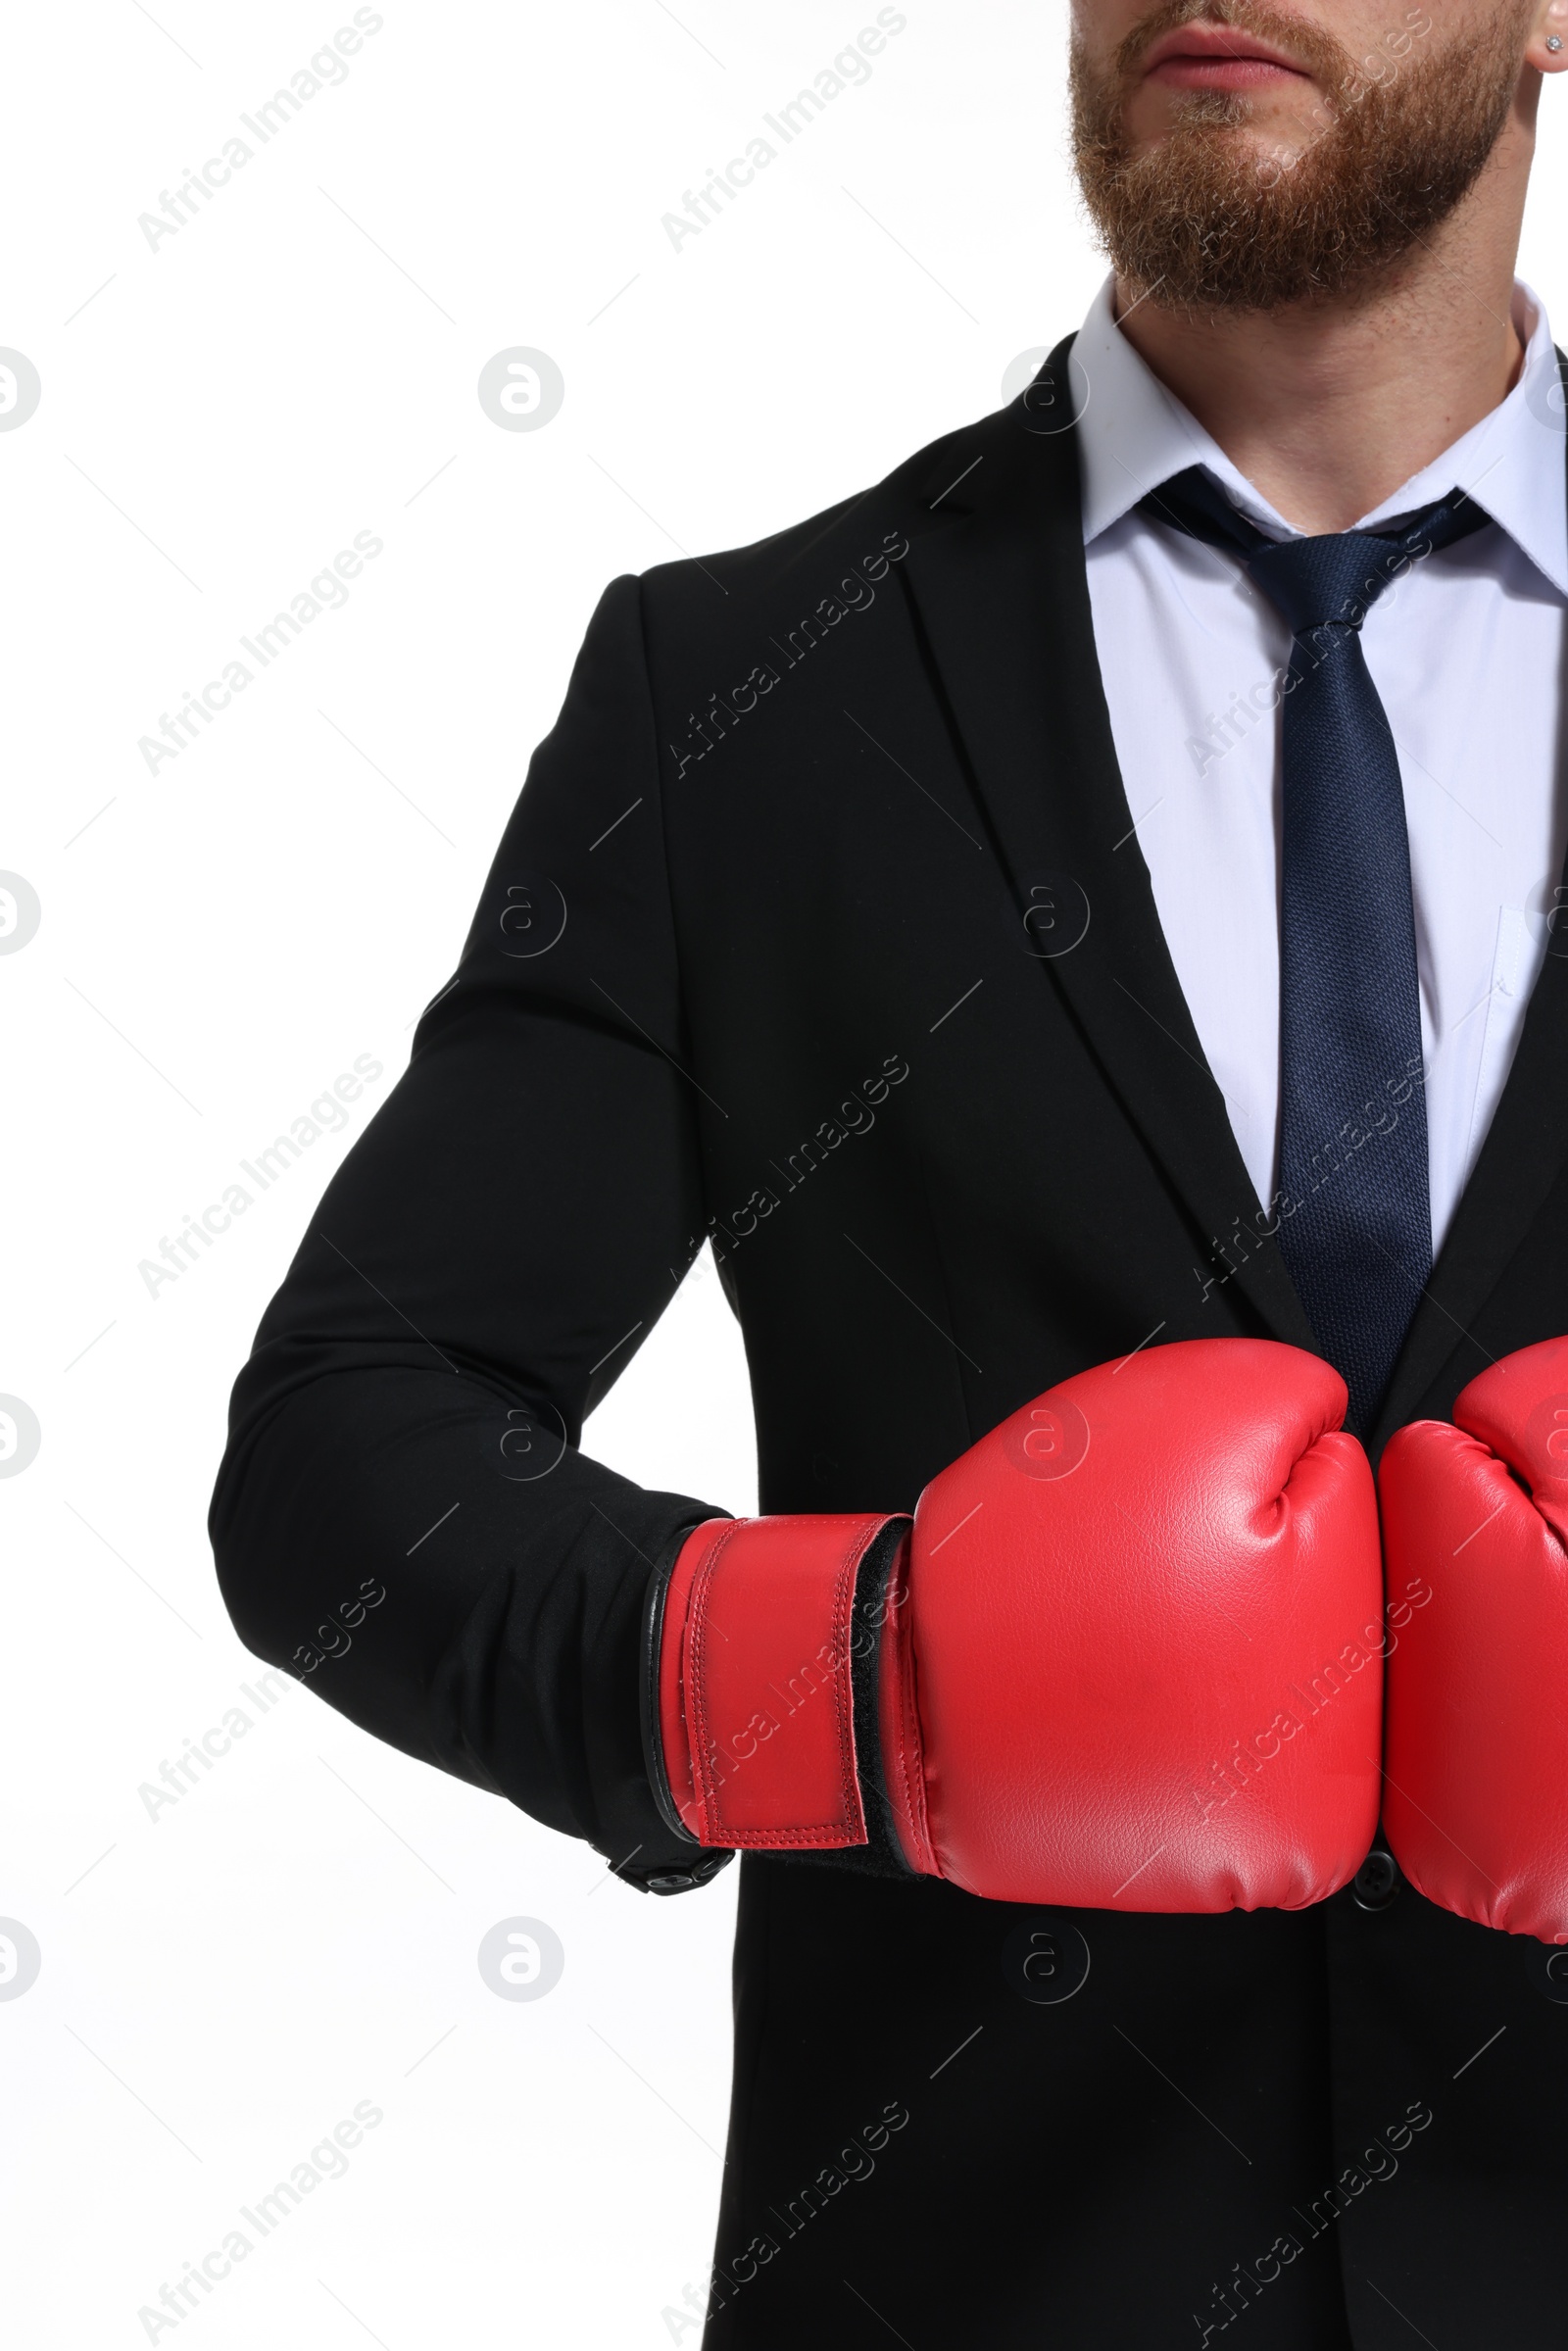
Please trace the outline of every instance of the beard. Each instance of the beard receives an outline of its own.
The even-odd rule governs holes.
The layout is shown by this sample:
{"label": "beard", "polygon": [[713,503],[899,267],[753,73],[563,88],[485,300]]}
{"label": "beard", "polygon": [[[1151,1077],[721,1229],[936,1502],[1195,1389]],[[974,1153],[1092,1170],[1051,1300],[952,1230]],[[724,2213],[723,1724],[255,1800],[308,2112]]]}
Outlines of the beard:
{"label": "beard", "polygon": [[[1075,38],[1071,62],[1073,135],[1080,188],[1102,244],[1124,285],[1174,310],[1262,311],[1368,293],[1458,206],[1485,167],[1510,114],[1522,62],[1523,21],[1514,0],[1503,0],[1487,24],[1437,48],[1371,60],[1363,73],[1343,45],[1320,27],[1259,0],[1160,0],[1119,46],[1107,68],[1095,65]],[[1245,131],[1255,110],[1248,94],[1200,90],[1175,96],[1175,123],[1165,137],[1139,152],[1126,132],[1122,111],[1150,44],[1163,32],[1198,20],[1231,25],[1276,43],[1312,72],[1325,95],[1304,144],[1271,150]]]}

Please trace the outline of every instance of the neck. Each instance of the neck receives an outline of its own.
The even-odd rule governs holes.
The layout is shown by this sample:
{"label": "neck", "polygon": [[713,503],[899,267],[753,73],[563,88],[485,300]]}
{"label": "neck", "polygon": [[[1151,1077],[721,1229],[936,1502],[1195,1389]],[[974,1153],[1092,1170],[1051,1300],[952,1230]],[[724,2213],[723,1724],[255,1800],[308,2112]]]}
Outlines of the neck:
{"label": "neck", "polygon": [[1281,515],[1308,534],[1346,530],[1499,405],[1520,373],[1524,349],[1511,318],[1513,273],[1530,157],[1528,136],[1504,139],[1476,186],[1434,236],[1356,299],[1260,312],[1183,314],[1132,296],[1118,278],[1117,318],[1134,348]]}

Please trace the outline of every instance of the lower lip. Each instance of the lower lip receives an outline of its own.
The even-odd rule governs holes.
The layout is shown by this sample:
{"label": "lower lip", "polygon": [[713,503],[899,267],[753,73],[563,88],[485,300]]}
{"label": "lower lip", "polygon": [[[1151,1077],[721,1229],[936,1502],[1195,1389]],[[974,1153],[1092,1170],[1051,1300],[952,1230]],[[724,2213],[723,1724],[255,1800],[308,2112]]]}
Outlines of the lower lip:
{"label": "lower lip", "polygon": [[1306,78],[1295,70],[1261,58],[1185,55],[1172,55],[1153,68],[1147,78],[1169,88],[1235,91],[1269,87]]}

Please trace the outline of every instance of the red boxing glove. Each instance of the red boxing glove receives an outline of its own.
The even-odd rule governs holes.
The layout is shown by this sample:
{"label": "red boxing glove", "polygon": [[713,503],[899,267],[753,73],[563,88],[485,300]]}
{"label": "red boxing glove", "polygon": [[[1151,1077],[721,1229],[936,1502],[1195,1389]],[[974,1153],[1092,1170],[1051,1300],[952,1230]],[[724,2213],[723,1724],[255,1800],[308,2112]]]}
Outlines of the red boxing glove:
{"label": "red boxing glove", "polygon": [[1071,1378],[1000,1425],[926,1488],[913,1520],[811,1517],[709,1522],[683,1544],[654,1635],[650,1691],[672,1814],[704,1845],[822,1849],[867,1843],[867,1789],[909,1868],[997,1900],[1158,1911],[1307,1906],[1348,1882],[1372,1842],[1377,1817],[1383,1631],[1376,1497],[1363,1450],[1340,1430],[1345,1384],[1317,1357],[1272,1342],[1230,1339],[1172,1344]]}
{"label": "red boxing glove", "polygon": [[1477,1923],[1552,1941],[1568,1941],[1568,1341],[1555,1339],[1508,1356],[1472,1381],[1455,1400],[1454,1424],[1419,1421],[1391,1438],[1379,1468],[1391,1623],[1384,1820],[1393,1850],[1409,1880],[1427,1898]]}

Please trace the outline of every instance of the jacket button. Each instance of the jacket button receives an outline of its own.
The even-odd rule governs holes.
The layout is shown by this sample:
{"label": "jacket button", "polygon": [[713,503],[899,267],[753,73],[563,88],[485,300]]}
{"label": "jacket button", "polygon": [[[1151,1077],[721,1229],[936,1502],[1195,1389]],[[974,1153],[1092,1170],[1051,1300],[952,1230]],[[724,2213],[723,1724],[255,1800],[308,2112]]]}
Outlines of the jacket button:
{"label": "jacket button", "polygon": [[1400,1873],[1392,1853],[1382,1847],[1373,1847],[1352,1880],[1352,1894],[1357,1905],[1369,1912],[1382,1911],[1393,1901],[1400,1884]]}

